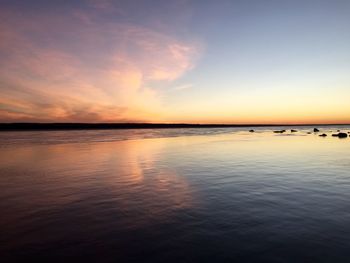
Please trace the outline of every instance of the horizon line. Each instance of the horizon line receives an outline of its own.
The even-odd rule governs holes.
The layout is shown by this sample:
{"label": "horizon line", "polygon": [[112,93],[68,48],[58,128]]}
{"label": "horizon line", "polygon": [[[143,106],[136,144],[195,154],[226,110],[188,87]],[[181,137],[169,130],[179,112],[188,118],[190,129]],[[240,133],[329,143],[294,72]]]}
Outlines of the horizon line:
{"label": "horizon line", "polygon": [[319,123],[307,124],[303,123],[295,124],[282,124],[284,123],[270,124],[259,123],[253,124],[241,124],[229,123],[231,124],[219,123],[215,124],[211,123],[163,123],[141,122],[121,122],[109,123],[103,122],[97,123],[75,122],[52,122],[48,123],[44,122],[13,122],[11,123],[0,123],[0,131],[43,130],[77,130],[100,129],[149,129],[156,128],[160,129],[164,128],[225,128],[254,127],[274,127],[285,126],[289,127],[308,126],[343,126],[350,125],[349,123],[339,123],[335,124],[327,123]]}

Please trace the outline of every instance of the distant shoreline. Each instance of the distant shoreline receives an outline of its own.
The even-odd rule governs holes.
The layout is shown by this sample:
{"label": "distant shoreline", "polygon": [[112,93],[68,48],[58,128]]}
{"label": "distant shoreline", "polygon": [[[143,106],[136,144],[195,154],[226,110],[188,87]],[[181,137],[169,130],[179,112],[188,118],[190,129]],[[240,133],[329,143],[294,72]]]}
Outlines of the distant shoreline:
{"label": "distant shoreline", "polygon": [[287,127],[292,127],[305,126],[309,127],[318,126],[345,126],[350,124],[201,124],[169,123],[171,124],[163,123],[0,123],[0,131],[29,131],[52,130],[101,130],[124,129],[161,129],[184,128],[224,128],[265,127],[278,127],[282,126]]}

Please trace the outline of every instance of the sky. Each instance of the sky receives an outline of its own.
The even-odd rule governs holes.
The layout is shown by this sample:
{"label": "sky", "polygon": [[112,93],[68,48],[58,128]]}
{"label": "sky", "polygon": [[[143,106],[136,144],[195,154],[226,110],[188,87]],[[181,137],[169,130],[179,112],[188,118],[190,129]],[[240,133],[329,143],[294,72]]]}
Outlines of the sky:
{"label": "sky", "polygon": [[193,0],[153,1],[133,0],[84,0],[36,1],[0,0],[0,122],[152,122],[175,123],[295,124],[310,123],[350,123],[350,0],[222,0],[213,1]]}

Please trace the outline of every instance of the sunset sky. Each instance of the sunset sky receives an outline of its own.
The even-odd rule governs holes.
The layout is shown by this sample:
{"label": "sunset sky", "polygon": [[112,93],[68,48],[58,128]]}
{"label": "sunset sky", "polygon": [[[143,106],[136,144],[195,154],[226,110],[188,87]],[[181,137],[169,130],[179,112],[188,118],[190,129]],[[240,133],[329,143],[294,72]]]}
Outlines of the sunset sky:
{"label": "sunset sky", "polygon": [[68,1],[0,0],[0,122],[154,122],[223,123],[350,123],[350,0],[245,0],[193,1],[189,0],[157,1],[128,0],[122,1],[96,0]]}

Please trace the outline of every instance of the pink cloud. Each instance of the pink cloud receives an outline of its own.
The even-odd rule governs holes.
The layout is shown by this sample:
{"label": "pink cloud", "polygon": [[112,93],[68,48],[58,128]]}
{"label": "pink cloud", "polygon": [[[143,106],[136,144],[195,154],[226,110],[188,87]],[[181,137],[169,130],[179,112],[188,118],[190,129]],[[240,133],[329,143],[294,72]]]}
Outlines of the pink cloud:
{"label": "pink cloud", "polygon": [[151,84],[155,81],[167,83],[180,77],[191,69],[199,52],[199,45],[144,27],[120,23],[95,23],[96,14],[75,10],[63,17],[58,15],[21,16],[17,13],[1,11],[0,16],[4,22],[1,26],[0,36],[3,41],[0,42],[0,70],[2,99],[0,101],[0,121],[97,121],[121,121],[125,120],[140,121],[156,121],[161,119],[162,105],[159,90],[153,89]]}

